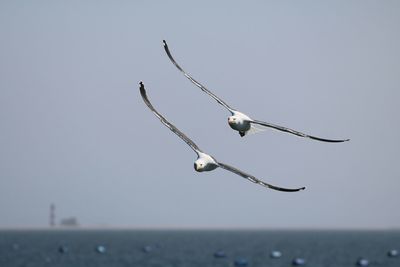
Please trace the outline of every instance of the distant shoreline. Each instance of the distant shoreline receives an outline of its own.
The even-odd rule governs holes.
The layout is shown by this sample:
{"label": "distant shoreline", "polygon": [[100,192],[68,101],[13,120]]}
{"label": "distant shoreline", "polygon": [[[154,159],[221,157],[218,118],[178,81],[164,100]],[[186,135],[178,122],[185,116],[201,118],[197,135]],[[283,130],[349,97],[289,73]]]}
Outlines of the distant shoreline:
{"label": "distant shoreline", "polygon": [[127,227],[105,226],[81,226],[77,227],[0,227],[0,231],[243,231],[247,232],[260,231],[272,232],[274,231],[278,232],[282,231],[305,232],[335,232],[333,231],[344,232],[348,231],[355,232],[355,231],[362,232],[393,232],[400,231],[400,228],[264,228],[228,227],[224,228],[220,227],[155,227]]}

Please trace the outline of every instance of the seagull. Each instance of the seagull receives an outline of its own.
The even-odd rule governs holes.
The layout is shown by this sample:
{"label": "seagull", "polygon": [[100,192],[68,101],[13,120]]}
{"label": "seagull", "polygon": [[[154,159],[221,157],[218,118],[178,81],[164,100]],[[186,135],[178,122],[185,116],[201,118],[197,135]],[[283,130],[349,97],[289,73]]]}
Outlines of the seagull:
{"label": "seagull", "polygon": [[351,139],[343,139],[337,140],[327,139],[309,135],[289,128],[258,120],[251,119],[250,117],[243,113],[234,109],[221,99],[192,77],[185,71],[179,66],[172,56],[167,44],[165,40],[163,40],[164,48],[169,58],[176,67],[194,84],[228,110],[232,114],[228,119],[228,123],[231,128],[239,132],[240,136],[243,137],[250,132],[256,132],[262,130],[255,126],[267,127],[275,129],[281,131],[290,133],[301,137],[308,138],[320,141],[327,142],[335,143],[348,141]]}
{"label": "seagull", "polygon": [[259,179],[236,168],[226,164],[219,162],[213,157],[209,155],[204,152],[190,139],[182,132],[172,124],[153,107],[147,96],[145,88],[143,82],[140,82],[140,93],[145,103],[148,107],[163,124],[190,146],[194,151],[197,155],[197,159],[194,163],[194,168],[197,172],[210,171],[214,170],[219,167],[226,170],[234,173],[252,182],[271,189],[279,191],[288,192],[294,192],[306,189],[304,187],[292,189],[279,187],[267,183]]}

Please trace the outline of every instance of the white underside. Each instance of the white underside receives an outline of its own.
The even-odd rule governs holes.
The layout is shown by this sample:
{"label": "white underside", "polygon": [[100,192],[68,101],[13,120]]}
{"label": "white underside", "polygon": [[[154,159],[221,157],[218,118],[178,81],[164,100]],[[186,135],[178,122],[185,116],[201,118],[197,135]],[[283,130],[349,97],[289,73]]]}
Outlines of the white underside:
{"label": "white underside", "polygon": [[205,153],[201,152],[199,154],[199,158],[194,162],[198,164],[198,166],[202,166],[196,170],[200,172],[205,171],[210,171],[215,169],[218,167],[218,163],[209,155]]}

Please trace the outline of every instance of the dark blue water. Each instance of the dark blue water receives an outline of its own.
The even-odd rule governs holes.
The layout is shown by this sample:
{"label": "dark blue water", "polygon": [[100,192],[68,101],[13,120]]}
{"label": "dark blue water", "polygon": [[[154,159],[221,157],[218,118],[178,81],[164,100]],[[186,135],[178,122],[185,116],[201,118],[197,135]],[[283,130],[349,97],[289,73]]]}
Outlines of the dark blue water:
{"label": "dark blue water", "polygon": [[[292,266],[292,260],[297,257],[305,258],[306,262],[305,266],[355,266],[358,258],[363,257],[369,260],[369,266],[400,267],[400,257],[388,257],[387,252],[392,249],[400,250],[400,231],[378,231],[374,232],[364,231],[132,231],[85,231],[0,231],[0,267],[70,266],[78,267],[105,266],[109,267],[120,266],[148,266],[179,267],[234,266],[234,260],[244,257],[248,262],[248,266]],[[279,259],[270,258],[270,252],[277,249],[283,254]],[[218,258],[214,257],[214,253],[219,250],[224,250],[226,257]],[[98,245],[104,246],[105,252],[101,253],[95,250]]]}

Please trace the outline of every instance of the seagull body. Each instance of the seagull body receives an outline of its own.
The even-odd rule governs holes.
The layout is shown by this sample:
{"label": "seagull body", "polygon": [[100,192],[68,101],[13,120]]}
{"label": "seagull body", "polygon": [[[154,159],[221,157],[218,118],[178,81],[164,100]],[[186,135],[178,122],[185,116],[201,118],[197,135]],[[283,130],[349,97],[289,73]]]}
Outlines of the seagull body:
{"label": "seagull body", "polygon": [[327,139],[309,135],[292,129],[270,123],[252,119],[245,114],[234,109],[204,86],[192,77],[177,64],[171,53],[165,40],[163,40],[164,48],[168,56],[171,61],[184,75],[187,78],[194,84],[228,110],[232,114],[228,119],[228,123],[231,128],[239,132],[240,136],[242,137],[246,135],[253,128],[257,129],[256,125],[264,127],[273,128],[277,130],[290,133],[301,137],[308,138],[320,141],[333,143],[349,141],[349,139],[338,139],[340,140]]}
{"label": "seagull body", "polygon": [[142,82],[140,82],[140,92],[143,100],[148,107],[163,124],[178,136],[192,148],[197,155],[197,159],[194,163],[194,169],[198,172],[210,171],[214,170],[219,167],[234,173],[252,182],[271,189],[279,191],[288,192],[294,192],[306,189],[304,187],[292,189],[279,187],[267,183],[259,179],[236,168],[226,164],[219,162],[212,156],[204,152],[190,139],[182,132],[172,124],[155,109],[152,105],[147,96],[146,91]]}
{"label": "seagull body", "polygon": [[251,123],[252,119],[246,115],[238,111],[234,111],[232,116],[228,117],[228,123],[231,128],[239,132],[239,134],[243,137],[251,128]]}
{"label": "seagull body", "polygon": [[194,169],[199,172],[207,171],[211,171],[217,168],[218,168],[218,164],[216,160],[214,158],[207,154],[199,151],[198,154],[198,158],[194,163]]}

